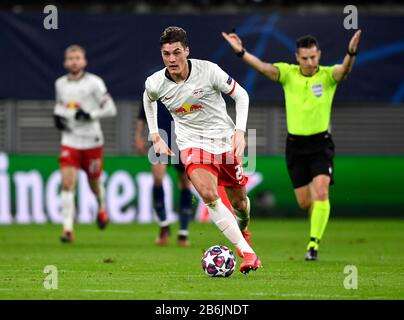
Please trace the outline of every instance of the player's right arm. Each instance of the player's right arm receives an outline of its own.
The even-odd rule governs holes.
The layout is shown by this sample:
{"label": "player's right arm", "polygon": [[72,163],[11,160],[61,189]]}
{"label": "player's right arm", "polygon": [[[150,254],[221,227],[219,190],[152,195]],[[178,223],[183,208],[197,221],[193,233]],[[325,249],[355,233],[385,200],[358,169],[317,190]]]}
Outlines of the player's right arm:
{"label": "player's right arm", "polygon": [[54,119],[54,124],[57,129],[63,131],[70,131],[70,130],[67,124],[68,120],[74,118],[74,112],[65,107],[60,97],[60,91],[58,81],[56,81],[55,84],[55,100],[54,115],[53,113]]}
{"label": "player's right arm", "polygon": [[151,99],[148,93],[147,88],[147,84],[143,96],[143,101],[146,118],[149,129],[149,139],[152,141],[155,152],[158,154],[174,156],[173,152],[159,135],[157,116],[157,101]]}
{"label": "player's right arm", "polygon": [[222,32],[222,35],[225,39],[230,45],[236,54],[240,56],[245,62],[256,70],[268,78],[273,81],[278,81],[279,75],[279,70],[273,64],[264,62],[254,55],[248,52],[243,46],[241,40],[236,33],[228,33]]}

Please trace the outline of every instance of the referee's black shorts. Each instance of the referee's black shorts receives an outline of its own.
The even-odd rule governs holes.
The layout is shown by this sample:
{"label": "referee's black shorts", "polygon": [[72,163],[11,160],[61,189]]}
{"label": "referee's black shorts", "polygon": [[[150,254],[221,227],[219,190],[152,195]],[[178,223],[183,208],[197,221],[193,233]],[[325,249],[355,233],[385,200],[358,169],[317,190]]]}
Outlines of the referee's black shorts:
{"label": "referee's black shorts", "polygon": [[289,175],[292,181],[294,189],[307,185],[317,176],[322,174],[327,175],[331,178],[331,184],[334,184],[333,173],[333,160],[335,152],[335,147],[330,133],[326,132],[320,133],[308,136],[303,136],[288,134],[286,144],[286,161]]}

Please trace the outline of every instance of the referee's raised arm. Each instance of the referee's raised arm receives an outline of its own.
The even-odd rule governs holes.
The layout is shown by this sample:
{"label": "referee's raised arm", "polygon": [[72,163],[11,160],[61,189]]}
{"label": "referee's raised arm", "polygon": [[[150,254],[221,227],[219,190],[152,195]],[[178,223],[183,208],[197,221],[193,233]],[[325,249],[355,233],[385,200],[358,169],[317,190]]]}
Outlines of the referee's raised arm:
{"label": "referee's raised arm", "polygon": [[357,53],[357,48],[359,41],[361,33],[361,30],[357,30],[351,39],[345,56],[342,64],[337,66],[333,71],[333,77],[337,82],[344,80],[348,74],[349,74],[352,69]]}
{"label": "referee's raised arm", "polygon": [[279,77],[279,72],[278,68],[273,65],[274,64],[264,62],[254,55],[250,53],[243,47],[242,42],[238,35],[234,32],[228,33],[222,32],[222,35],[226,41],[230,44],[236,55],[242,59],[249,65],[262,74],[268,78],[273,81],[278,81]]}

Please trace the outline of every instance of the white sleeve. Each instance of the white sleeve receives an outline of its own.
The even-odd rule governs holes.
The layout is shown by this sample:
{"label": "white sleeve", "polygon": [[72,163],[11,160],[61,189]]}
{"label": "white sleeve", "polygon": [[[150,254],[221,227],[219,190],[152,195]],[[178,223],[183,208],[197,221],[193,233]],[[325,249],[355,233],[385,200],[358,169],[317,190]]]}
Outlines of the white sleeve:
{"label": "white sleeve", "polygon": [[211,83],[214,88],[228,95],[231,95],[235,87],[236,83],[236,81],[224,71],[216,64],[211,63],[211,73],[210,71],[211,79]]}
{"label": "white sleeve", "polygon": [[56,80],[55,85],[55,100],[54,115],[57,115],[63,117],[67,119],[73,119],[75,114],[75,111],[69,108],[66,108],[63,103],[63,102],[60,97],[60,92],[58,83]]}
{"label": "white sleeve", "polygon": [[148,125],[150,134],[157,133],[159,132],[158,128],[157,111],[157,103],[156,101],[152,101],[149,96],[146,89],[144,92],[143,97],[143,101],[146,118]]}
{"label": "white sleeve", "polygon": [[92,110],[90,113],[91,118],[95,120],[97,119],[115,116],[117,112],[116,107],[114,101],[107,91],[106,87],[103,80],[99,78],[95,82],[93,94],[100,109]]}
{"label": "white sleeve", "polygon": [[230,96],[235,102],[236,116],[236,122],[235,129],[238,129],[243,131],[246,132],[247,121],[248,119],[249,102],[249,98],[248,94],[245,89],[235,82],[235,86]]}
{"label": "white sleeve", "polygon": [[245,132],[247,123],[249,106],[249,98],[248,94],[244,88],[242,87],[230,76],[217,65],[212,63],[213,69],[210,75],[212,75],[211,80],[213,87],[228,95],[235,101],[236,115],[236,124],[235,129],[241,130]]}

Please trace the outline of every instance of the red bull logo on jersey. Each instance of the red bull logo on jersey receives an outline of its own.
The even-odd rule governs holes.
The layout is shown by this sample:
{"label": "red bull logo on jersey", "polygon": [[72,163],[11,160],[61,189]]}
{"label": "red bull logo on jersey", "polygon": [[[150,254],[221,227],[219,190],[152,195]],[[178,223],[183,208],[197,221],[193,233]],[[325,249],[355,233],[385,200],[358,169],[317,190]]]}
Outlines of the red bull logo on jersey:
{"label": "red bull logo on jersey", "polygon": [[71,109],[80,109],[80,104],[77,102],[73,100],[69,101],[69,102],[65,104],[65,107]]}
{"label": "red bull logo on jersey", "polygon": [[194,112],[197,110],[199,110],[205,108],[204,106],[200,105],[195,105],[187,103],[185,103],[180,107],[175,109],[175,112],[178,114],[186,114]]}

